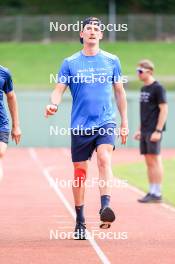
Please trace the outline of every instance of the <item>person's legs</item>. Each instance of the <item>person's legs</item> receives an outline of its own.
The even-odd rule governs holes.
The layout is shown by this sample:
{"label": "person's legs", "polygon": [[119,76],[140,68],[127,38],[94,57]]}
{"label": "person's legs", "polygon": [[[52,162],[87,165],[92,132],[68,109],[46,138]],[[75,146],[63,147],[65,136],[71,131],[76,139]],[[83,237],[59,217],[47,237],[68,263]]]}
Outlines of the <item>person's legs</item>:
{"label": "person's legs", "polygon": [[111,193],[111,189],[110,184],[108,184],[111,179],[112,181],[113,176],[111,162],[112,159],[113,145],[109,144],[102,144],[97,147],[97,162],[99,173],[99,187],[101,198],[100,221],[101,219],[102,223],[99,227],[105,229],[110,227],[112,222],[115,220],[115,215],[111,208],[109,207],[110,203]]}
{"label": "person's legs", "polygon": [[88,161],[91,157],[95,147],[95,141],[96,135],[89,135],[83,134],[85,135],[78,135],[80,134],[74,135],[72,132],[71,137],[71,150],[72,160],[74,168],[74,179],[72,187],[75,205],[76,219],[76,223],[74,235],[76,239],[85,239],[85,234],[86,234],[85,230],[86,228],[85,224],[84,209],[84,203],[85,183],[88,166]]}
{"label": "person's legs", "polygon": [[149,192],[142,198],[137,200],[142,203],[157,202],[161,202],[162,200],[161,190],[161,186],[163,175],[163,168],[161,156],[160,154],[156,155],[157,154],[147,154],[143,156],[145,156],[145,160],[147,169],[147,172],[149,184]]}
{"label": "person's legs", "polygon": [[147,172],[149,184],[149,192],[142,198],[137,200],[142,203],[155,202],[161,202],[162,199],[161,194],[161,185],[163,174],[163,169],[161,155],[160,156],[161,150],[161,140],[154,142],[150,141],[151,133],[146,133],[148,134],[143,134],[141,135],[140,146],[140,153],[144,155],[147,169]]}
{"label": "person's legs", "polygon": [[72,187],[74,199],[75,204],[76,216],[76,222],[85,222],[84,213],[84,200],[85,186],[85,182],[87,173],[88,165],[88,161],[84,161],[80,162],[75,162],[73,163],[74,167],[74,179]]}
{"label": "person's legs", "polygon": [[74,238],[77,239],[83,240],[86,239],[86,231],[85,233],[86,227],[85,223],[84,208],[84,202],[85,186],[86,174],[87,176],[88,161],[82,161],[80,162],[73,162],[74,168],[74,179],[72,187],[75,205],[76,219],[76,224],[74,234]]}
{"label": "person's legs", "polygon": [[111,196],[111,188],[107,185],[108,181],[112,180],[113,176],[111,161],[112,159],[113,146],[109,144],[102,144],[97,147],[97,162],[99,173],[99,185],[100,195],[102,196],[106,195],[107,196]]}
{"label": "person's legs", "polygon": [[3,176],[3,169],[2,160],[6,151],[7,147],[7,144],[1,141],[0,144],[0,182],[2,180]]}
{"label": "person's legs", "polygon": [[163,168],[161,156],[159,153],[159,155],[151,154],[146,154],[145,157],[145,162],[146,162],[148,178],[150,186],[150,193],[155,195],[157,196],[161,196],[161,186],[163,175]]}

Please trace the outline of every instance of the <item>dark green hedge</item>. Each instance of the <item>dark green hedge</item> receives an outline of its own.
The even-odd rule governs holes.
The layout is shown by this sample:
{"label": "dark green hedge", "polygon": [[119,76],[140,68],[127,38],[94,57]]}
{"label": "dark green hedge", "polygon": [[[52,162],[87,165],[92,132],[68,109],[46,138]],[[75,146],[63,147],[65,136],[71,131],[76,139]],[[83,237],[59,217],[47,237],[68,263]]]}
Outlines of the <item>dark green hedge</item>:
{"label": "dark green hedge", "polygon": [[[38,14],[36,13],[45,14],[50,14],[48,13],[57,14],[106,14],[108,11],[108,4],[109,0],[89,0],[85,1],[79,0],[49,0],[51,1],[45,0],[0,0],[0,13],[3,14],[29,13]],[[117,12],[121,14],[134,13],[164,13],[170,14],[175,13],[175,0],[155,0],[151,1],[147,0],[129,0],[125,1],[121,0],[116,0]]]}

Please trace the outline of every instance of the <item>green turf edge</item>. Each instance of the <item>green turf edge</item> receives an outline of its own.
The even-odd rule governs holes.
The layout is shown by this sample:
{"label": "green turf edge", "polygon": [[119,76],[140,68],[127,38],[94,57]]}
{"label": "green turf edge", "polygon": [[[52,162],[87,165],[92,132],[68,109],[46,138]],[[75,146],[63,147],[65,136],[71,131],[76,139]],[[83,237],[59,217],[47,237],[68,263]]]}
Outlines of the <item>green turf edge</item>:
{"label": "green turf edge", "polygon": [[[115,176],[116,177],[120,179],[127,180],[130,185],[134,186],[143,191],[146,192],[148,191],[148,184],[146,170],[145,164],[143,162],[139,162],[137,163],[128,164],[120,165],[114,165],[113,168],[113,172]],[[175,174],[174,172],[175,158],[171,159],[165,160],[163,162],[164,169],[163,188],[162,186],[163,192],[163,196],[164,202],[165,202],[171,205],[175,206]]]}

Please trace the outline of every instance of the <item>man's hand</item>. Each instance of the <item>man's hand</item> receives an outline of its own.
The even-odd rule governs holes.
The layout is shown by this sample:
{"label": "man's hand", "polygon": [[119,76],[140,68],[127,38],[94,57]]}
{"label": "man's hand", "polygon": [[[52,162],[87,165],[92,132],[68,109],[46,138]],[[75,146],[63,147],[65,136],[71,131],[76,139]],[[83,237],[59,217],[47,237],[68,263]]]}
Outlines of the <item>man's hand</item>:
{"label": "man's hand", "polygon": [[12,139],[13,142],[15,140],[16,145],[19,144],[21,137],[21,130],[19,126],[16,126],[12,127],[11,133]]}
{"label": "man's hand", "polygon": [[122,122],[120,129],[121,144],[125,145],[127,141],[127,139],[129,132],[128,126],[127,122],[123,123]]}
{"label": "man's hand", "polygon": [[45,111],[45,117],[48,118],[48,117],[53,115],[57,112],[58,108],[58,106],[54,104],[49,104],[51,105],[47,105]]}
{"label": "man's hand", "polygon": [[135,132],[134,136],[133,136],[135,140],[140,140],[141,138],[141,131],[139,130]]}
{"label": "man's hand", "polygon": [[156,131],[155,131],[151,134],[150,141],[152,142],[156,142],[160,140],[161,138],[161,133],[160,133]]}

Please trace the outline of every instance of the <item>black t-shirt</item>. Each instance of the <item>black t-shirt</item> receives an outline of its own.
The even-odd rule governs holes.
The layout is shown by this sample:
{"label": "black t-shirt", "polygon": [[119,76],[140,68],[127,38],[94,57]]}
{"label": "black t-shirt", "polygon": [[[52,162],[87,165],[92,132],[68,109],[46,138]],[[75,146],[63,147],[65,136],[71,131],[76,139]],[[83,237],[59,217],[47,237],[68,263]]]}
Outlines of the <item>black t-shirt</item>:
{"label": "black t-shirt", "polygon": [[[141,131],[142,133],[153,132],[156,128],[157,123],[160,110],[159,108],[159,104],[163,103],[167,103],[166,94],[166,92],[164,88],[156,81],[155,81],[150,85],[149,85],[142,87],[140,97],[140,109],[141,127]],[[165,129],[165,125],[163,129],[164,131]]]}

